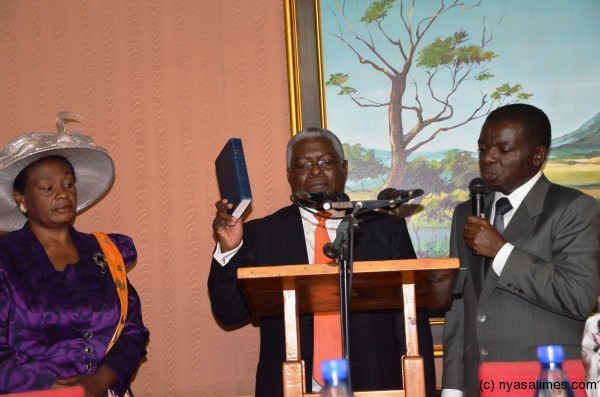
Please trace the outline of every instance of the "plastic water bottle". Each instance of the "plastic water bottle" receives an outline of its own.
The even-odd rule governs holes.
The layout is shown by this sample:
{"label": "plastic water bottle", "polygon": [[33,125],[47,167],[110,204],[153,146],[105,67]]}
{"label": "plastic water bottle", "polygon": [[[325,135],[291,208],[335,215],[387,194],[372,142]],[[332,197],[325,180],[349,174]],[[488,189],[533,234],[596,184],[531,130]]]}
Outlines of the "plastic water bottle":
{"label": "plastic water bottle", "polygon": [[325,385],[321,392],[321,396],[336,397],[352,397],[353,395],[348,382],[348,363],[346,359],[337,359],[335,360],[322,361],[321,366],[321,370]]}
{"label": "plastic water bottle", "polygon": [[562,368],[564,355],[562,346],[556,345],[549,345],[547,346],[539,346],[537,349],[538,358],[541,368],[536,385],[534,396],[537,397],[575,397],[569,380]]}

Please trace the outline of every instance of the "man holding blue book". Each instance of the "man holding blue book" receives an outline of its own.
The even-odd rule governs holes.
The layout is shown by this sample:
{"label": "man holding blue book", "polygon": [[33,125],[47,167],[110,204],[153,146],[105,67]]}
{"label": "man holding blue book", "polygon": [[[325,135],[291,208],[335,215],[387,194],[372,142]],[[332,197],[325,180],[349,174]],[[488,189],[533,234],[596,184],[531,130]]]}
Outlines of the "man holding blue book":
{"label": "man holding blue book", "polygon": [[[292,205],[281,209],[270,215],[244,224],[226,212],[233,206],[224,199],[216,203],[217,212],[213,224],[217,242],[209,276],[208,285],[213,313],[220,323],[227,326],[243,324],[249,321],[252,315],[238,285],[237,272],[238,267],[275,266],[290,264],[324,263],[321,255],[324,241],[334,241],[337,227],[344,213],[332,210],[324,213]],[[400,357],[405,354],[405,342],[403,316],[400,310],[379,310],[364,312],[351,312],[349,318],[352,383],[354,390],[394,390],[402,388],[402,371]],[[288,144],[286,156],[288,181],[293,192],[328,193],[343,194],[348,168],[339,139],[330,131],[319,128],[307,128],[294,136]],[[372,212],[361,218],[360,232],[354,238],[354,259],[358,261],[372,260],[411,259],[416,256],[403,218],[379,212]],[[323,383],[318,369],[320,358],[336,353],[326,352],[324,348],[333,348],[341,358],[341,339],[332,327],[327,328],[339,313],[325,315],[301,314],[299,319],[301,358],[305,363],[307,391],[318,392]],[[284,316],[258,317],[261,341],[255,396],[283,396],[282,364],[285,360]],[[417,319],[419,350],[424,359],[427,395],[435,396],[435,370],[433,362],[433,345],[427,312],[419,312]]]}

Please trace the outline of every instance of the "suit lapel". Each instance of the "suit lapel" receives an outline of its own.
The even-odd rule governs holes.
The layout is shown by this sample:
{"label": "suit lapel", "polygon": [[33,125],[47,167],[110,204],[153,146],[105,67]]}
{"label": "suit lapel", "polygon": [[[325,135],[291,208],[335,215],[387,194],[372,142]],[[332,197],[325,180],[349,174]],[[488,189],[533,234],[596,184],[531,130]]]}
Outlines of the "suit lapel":
{"label": "suit lapel", "polygon": [[308,264],[308,258],[301,215],[298,207],[293,205],[289,207],[290,212],[282,222],[283,230],[288,232],[283,232],[279,237],[285,239],[285,244],[283,244],[288,260],[292,259],[291,261],[285,262],[291,264]]}
{"label": "suit lapel", "polygon": [[515,246],[519,246],[522,242],[531,232],[534,226],[534,219],[541,214],[543,207],[545,198],[551,183],[543,176],[542,176],[524,199],[507,226],[504,235],[505,239]]}
{"label": "suit lapel", "polygon": [[[515,247],[519,247],[525,239],[533,230],[535,224],[534,219],[541,214],[543,208],[544,202],[550,183],[543,174],[526,196],[511,219],[504,232],[504,238]],[[491,295],[499,279],[494,272],[493,277],[487,277],[482,287],[482,291],[479,302],[481,304]],[[491,204],[486,209],[486,215],[489,220],[489,214],[488,209],[491,213]],[[493,273],[493,268],[489,270]]]}

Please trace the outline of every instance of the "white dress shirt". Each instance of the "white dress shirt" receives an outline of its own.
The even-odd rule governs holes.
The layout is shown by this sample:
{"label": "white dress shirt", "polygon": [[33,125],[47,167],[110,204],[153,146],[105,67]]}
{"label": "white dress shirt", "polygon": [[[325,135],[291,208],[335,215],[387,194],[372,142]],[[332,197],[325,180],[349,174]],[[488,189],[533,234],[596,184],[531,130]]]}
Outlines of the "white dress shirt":
{"label": "white dress shirt", "polygon": [[[538,173],[528,181],[507,196],[499,192],[495,192],[495,195],[491,213],[490,215],[490,219],[494,219],[495,213],[495,205],[498,200],[503,197],[508,198],[513,208],[503,216],[505,230],[510,221],[520,205],[537,181],[541,178],[542,174],[540,170]],[[510,254],[514,248],[514,246],[507,242],[502,247],[497,254],[492,263],[492,267],[495,273],[499,276],[503,269]]]}

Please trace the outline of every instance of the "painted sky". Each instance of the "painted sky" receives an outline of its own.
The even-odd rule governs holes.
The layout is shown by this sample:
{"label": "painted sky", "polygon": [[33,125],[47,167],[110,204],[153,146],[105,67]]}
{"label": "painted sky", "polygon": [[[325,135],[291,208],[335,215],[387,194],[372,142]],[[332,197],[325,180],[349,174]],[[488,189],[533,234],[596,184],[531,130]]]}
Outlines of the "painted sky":
{"label": "painted sky", "polygon": [[[549,116],[553,126],[553,138],[572,132],[600,111],[600,22],[600,0],[482,0],[480,7],[467,10],[456,9],[438,19],[425,37],[421,48],[438,37],[445,38],[461,28],[469,32],[471,40],[467,44],[480,45],[484,17],[487,31],[493,30],[493,40],[485,47],[499,55],[490,65],[494,77],[491,81],[482,83],[471,81],[463,85],[454,103],[458,117],[467,113],[480,98],[480,91],[488,93],[503,83],[522,83],[525,92],[535,94],[527,102],[543,109]],[[332,73],[341,72],[351,74],[350,85],[358,89],[361,95],[374,100],[385,101],[389,98],[389,80],[365,65],[360,65],[348,48],[330,33],[339,31],[335,0],[321,0],[321,8],[325,79]],[[359,142],[368,147],[389,150],[387,108],[363,110],[345,97],[337,96],[337,88],[326,88],[327,126],[346,142],[355,143]],[[419,149],[428,152],[456,148],[476,150],[476,142],[483,119],[478,119],[437,139]],[[345,8],[357,32],[365,36],[364,24],[358,22],[370,1],[355,0],[345,2]],[[399,16],[399,8],[397,3],[384,23],[385,28],[396,40],[403,31]],[[396,66],[400,65],[401,59],[397,50],[385,46],[380,33],[373,29],[372,35],[379,50]],[[416,0],[414,23],[435,10],[440,4],[436,1]],[[433,112],[432,104],[425,101],[426,116]],[[356,48],[364,54],[369,53],[358,44]],[[346,37],[350,38],[346,26],[342,24]]]}

